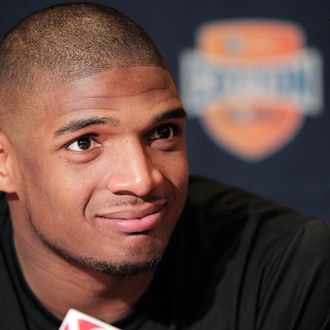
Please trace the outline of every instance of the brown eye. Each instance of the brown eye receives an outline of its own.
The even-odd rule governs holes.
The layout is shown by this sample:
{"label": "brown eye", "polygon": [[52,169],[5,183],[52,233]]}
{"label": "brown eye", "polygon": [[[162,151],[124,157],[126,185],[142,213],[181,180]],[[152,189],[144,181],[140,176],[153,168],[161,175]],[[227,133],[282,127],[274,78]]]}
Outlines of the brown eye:
{"label": "brown eye", "polygon": [[77,145],[79,149],[84,150],[85,150],[89,149],[92,143],[91,138],[87,137],[84,137],[82,138],[77,141]]}
{"label": "brown eye", "polygon": [[151,136],[152,141],[153,140],[160,139],[168,139],[173,137],[175,133],[175,128],[172,126],[168,125],[166,126],[162,126],[158,128],[154,132]]}
{"label": "brown eye", "polygon": [[100,146],[91,136],[84,136],[79,138],[67,146],[67,149],[72,150],[70,151],[80,152],[89,150],[97,147]]}

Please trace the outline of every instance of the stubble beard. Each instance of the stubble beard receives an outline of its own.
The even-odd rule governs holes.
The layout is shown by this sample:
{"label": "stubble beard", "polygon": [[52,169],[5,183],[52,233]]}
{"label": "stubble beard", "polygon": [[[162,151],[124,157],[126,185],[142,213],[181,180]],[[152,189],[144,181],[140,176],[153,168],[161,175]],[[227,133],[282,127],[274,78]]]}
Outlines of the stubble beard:
{"label": "stubble beard", "polygon": [[159,265],[162,259],[162,256],[154,256],[142,262],[136,263],[128,263],[126,262],[116,263],[106,260],[97,259],[92,257],[86,257],[78,256],[74,255],[71,251],[66,250],[55,245],[50,243],[39,234],[39,237],[44,244],[52,251],[62,258],[77,266],[87,270],[91,270],[95,272],[98,272],[116,277],[124,278],[152,271]]}
{"label": "stubble beard", "polygon": [[33,217],[29,201],[27,199],[24,204],[28,220],[35,234],[44,245],[51,251],[61,258],[66,260],[71,264],[88,271],[98,272],[116,277],[124,278],[152,271],[159,265],[162,259],[162,255],[157,255],[153,256],[148,259],[141,262],[132,263],[124,262],[113,262],[92,257],[87,257],[75,255],[73,252],[63,247],[49,241],[35,225],[33,221]]}

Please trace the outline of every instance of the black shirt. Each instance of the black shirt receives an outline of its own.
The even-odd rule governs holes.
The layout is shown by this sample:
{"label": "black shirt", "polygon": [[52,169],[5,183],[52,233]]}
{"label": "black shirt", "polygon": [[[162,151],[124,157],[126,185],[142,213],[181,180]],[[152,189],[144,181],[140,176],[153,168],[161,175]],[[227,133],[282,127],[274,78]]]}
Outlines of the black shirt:
{"label": "black shirt", "polygon": [[[192,178],[190,182],[188,198],[183,214],[175,230],[160,266],[150,287],[129,317],[119,321],[114,325],[120,328],[129,330],[138,329],[150,330],[171,329],[270,330],[285,330],[289,329],[306,330],[330,329],[330,230],[327,224],[298,214],[240,190],[200,178]],[[20,269],[13,244],[11,224],[7,204],[2,197],[1,211],[0,250],[0,329],[27,330],[58,329],[61,321],[44,308],[28,287]]]}

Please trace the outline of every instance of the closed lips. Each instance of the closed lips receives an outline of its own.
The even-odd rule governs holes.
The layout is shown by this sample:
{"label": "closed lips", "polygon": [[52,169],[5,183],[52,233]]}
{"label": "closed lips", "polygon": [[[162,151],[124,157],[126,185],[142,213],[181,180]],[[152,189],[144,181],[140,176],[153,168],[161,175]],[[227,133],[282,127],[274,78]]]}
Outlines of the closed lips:
{"label": "closed lips", "polygon": [[103,214],[98,215],[98,217],[109,219],[128,220],[140,219],[152,214],[162,211],[160,210],[165,206],[166,202],[163,202],[163,203],[155,205],[144,207],[137,209],[122,210],[109,213]]}

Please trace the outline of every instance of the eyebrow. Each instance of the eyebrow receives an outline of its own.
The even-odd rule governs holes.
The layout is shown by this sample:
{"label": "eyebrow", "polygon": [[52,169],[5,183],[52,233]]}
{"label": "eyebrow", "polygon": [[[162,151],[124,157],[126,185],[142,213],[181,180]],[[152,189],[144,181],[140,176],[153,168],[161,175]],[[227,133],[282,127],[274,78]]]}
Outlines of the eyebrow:
{"label": "eyebrow", "polygon": [[186,111],[182,108],[175,108],[175,109],[159,114],[154,117],[152,121],[153,124],[157,124],[157,123],[171,119],[177,118],[181,118],[186,119],[187,115]]}
{"label": "eyebrow", "polygon": [[90,117],[92,118],[80,119],[75,119],[73,120],[68,124],[63,127],[60,128],[54,132],[54,137],[56,137],[70,133],[72,133],[93,125],[107,125],[115,127],[119,125],[119,120],[115,118],[111,117]]}
{"label": "eyebrow", "polygon": [[[88,127],[96,125],[101,126],[107,125],[110,126],[115,127],[119,126],[119,121],[117,118],[109,117],[90,117],[92,118],[80,119],[74,119],[64,126],[58,129],[54,133],[54,137],[58,137],[66,134],[75,132]],[[183,108],[178,108],[156,115],[152,120],[153,125],[158,123],[164,121],[175,118],[182,118],[186,119],[187,115]]]}

